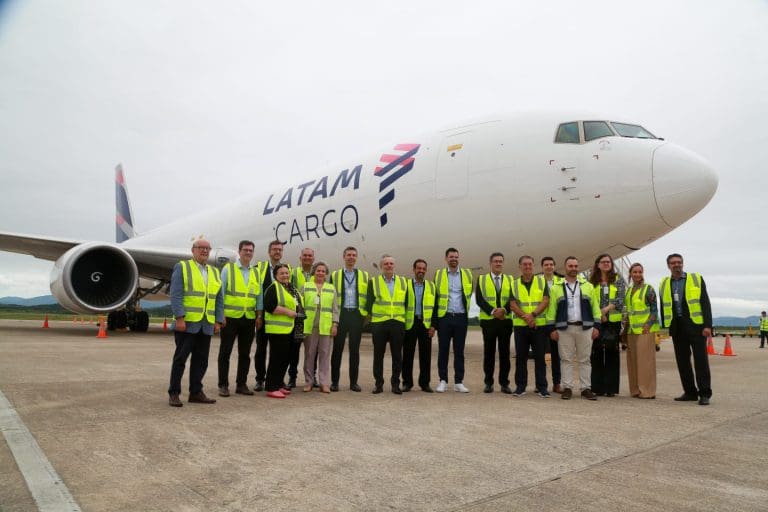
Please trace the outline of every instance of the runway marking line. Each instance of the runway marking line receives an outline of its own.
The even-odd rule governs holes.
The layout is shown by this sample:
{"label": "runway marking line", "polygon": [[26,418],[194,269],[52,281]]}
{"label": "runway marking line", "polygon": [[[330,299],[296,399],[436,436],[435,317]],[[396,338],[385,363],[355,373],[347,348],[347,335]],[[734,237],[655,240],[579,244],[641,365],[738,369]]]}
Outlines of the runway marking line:
{"label": "runway marking line", "polygon": [[66,486],[45,455],[35,439],[4,394],[0,390],[0,429],[15,459],[17,465],[37,506],[39,511],[65,511],[80,512],[80,508]]}

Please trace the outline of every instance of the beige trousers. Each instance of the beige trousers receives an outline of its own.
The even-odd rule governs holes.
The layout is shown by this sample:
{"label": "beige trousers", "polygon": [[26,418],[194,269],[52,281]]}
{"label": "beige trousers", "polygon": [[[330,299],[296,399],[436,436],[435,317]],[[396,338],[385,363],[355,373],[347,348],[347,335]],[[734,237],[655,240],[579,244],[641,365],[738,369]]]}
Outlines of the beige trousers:
{"label": "beige trousers", "polygon": [[650,398],[655,397],[656,393],[656,364],[655,333],[641,334],[633,334],[629,333],[627,337],[627,369],[629,386],[631,397]]}
{"label": "beige trousers", "polygon": [[574,383],[574,362],[578,362],[579,368],[578,372],[581,391],[591,388],[591,366],[590,359],[592,344],[591,334],[593,329],[584,330],[582,326],[577,326],[569,325],[566,330],[559,330],[558,350],[561,362],[561,384],[563,388],[568,388],[573,389]]}
{"label": "beige trousers", "polygon": [[329,335],[326,336],[320,335],[316,327],[311,334],[305,337],[304,344],[304,368],[305,384],[310,385],[314,382],[315,362],[316,354],[318,363],[317,374],[318,381],[321,386],[330,386],[330,360],[333,338]]}

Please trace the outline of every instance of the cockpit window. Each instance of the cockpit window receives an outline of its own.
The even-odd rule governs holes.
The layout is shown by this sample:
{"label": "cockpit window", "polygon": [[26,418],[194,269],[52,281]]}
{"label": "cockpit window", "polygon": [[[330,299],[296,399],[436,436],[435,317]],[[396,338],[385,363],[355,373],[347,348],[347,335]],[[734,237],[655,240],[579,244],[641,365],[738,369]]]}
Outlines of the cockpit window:
{"label": "cockpit window", "polygon": [[556,142],[561,143],[574,143],[578,144],[580,142],[579,135],[578,122],[570,122],[568,123],[564,123],[559,125],[556,137]]}
{"label": "cockpit window", "polygon": [[584,121],[583,125],[584,129],[585,141],[590,141],[602,137],[613,136],[614,134],[606,122],[602,121]]}
{"label": "cockpit window", "polygon": [[623,137],[628,137],[650,139],[657,139],[654,135],[642,127],[643,126],[615,122],[611,122],[611,124],[618,134]]}

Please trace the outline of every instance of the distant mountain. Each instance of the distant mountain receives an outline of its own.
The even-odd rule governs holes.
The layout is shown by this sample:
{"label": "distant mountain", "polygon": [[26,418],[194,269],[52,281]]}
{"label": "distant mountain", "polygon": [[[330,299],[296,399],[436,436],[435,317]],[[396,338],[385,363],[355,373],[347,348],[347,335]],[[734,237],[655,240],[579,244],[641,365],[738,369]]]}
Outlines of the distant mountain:
{"label": "distant mountain", "polygon": [[[56,305],[57,303],[56,299],[51,295],[29,298],[25,298],[12,296],[2,297],[0,299],[0,305],[10,305],[25,306],[29,307],[34,306],[39,306]],[[147,301],[145,300],[140,302],[143,309],[153,309],[162,308],[169,305],[171,301]]]}
{"label": "distant mountain", "polygon": [[26,298],[10,296],[0,298],[0,304],[12,305],[29,306],[52,305],[58,303],[52,295],[46,295],[30,298]]}
{"label": "distant mountain", "polygon": [[760,321],[759,316],[755,315],[756,316],[742,317],[719,317],[713,318],[713,324],[716,326],[739,327],[746,327],[751,325],[754,328],[759,327]]}

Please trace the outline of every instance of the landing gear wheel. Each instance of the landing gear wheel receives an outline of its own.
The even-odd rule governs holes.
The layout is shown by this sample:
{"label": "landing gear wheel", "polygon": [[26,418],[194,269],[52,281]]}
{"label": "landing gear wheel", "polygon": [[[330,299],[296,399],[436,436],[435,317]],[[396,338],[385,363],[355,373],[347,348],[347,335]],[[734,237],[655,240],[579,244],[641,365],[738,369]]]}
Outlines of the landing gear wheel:
{"label": "landing gear wheel", "polygon": [[147,312],[143,311],[137,311],[134,316],[134,322],[131,328],[132,331],[137,332],[147,332],[149,324],[149,316]]}

